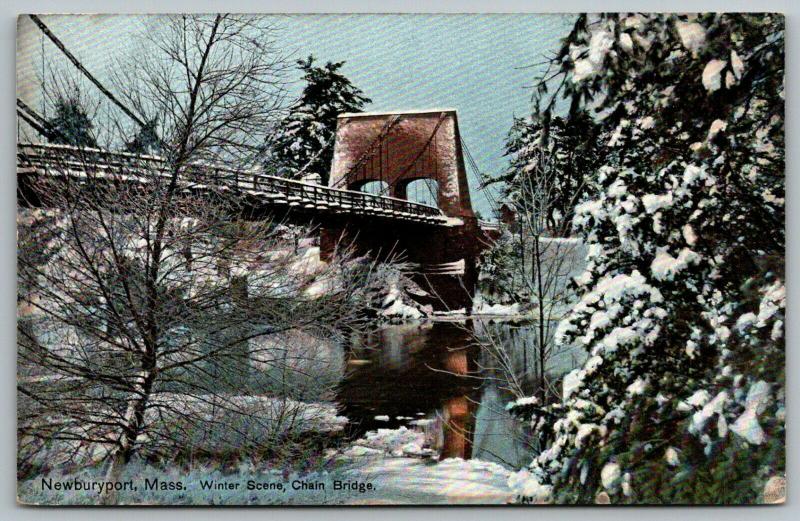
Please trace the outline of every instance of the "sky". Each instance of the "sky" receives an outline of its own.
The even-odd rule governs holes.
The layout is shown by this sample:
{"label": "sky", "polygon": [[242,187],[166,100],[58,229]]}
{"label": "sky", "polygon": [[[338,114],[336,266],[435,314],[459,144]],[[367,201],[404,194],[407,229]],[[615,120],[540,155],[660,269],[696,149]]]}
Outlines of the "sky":
{"label": "sky", "polygon": [[[550,14],[501,14],[455,15],[407,14],[403,15],[278,15],[269,17],[279,32],[279,41],[284,53],[298,59],[312,54],[320,61],[346,61],[341,71],[373,101],[364,109],[369,111],[453,108],[457,110],[462,138],[483,173],[493,175],[502,172],[508,164],[503,152],[505,138],[514,117],[529,115],[531,92],[529,86],[541,70],[536,64],[555,51],[573,23],[574,15]],[[141,52],[142,36],[160,25],[158,15],[50,15],[41,17],[48,26],[103,84],[127,57]],[[22,16],[18,21],[17,66],[18,95],[35,109],[41,106],[41,72],[43,62],[56,71],[68,67],[68,61],[53,44],[43,36],[29,18]],[[470,178],[473,206],[485,216],[491,215],[491,206],[485,194],[477,193],[475,178]],[[299,71],[290,76],[290,92],[296,96],[302,88]]]}

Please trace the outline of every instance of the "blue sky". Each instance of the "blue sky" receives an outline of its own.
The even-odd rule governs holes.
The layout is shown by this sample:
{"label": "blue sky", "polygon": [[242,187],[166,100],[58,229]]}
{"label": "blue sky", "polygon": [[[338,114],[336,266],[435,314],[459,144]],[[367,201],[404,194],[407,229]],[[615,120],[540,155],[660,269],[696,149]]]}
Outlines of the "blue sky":
{"label": "blue sky", "polygon": [[[504,170],[503,143],[513,117],[529,113],[531,91],[527,88],[540,70],[533,66],[558,48],[560,38],[566,35],[574,19],[573,15],[545,14],[450,15],[409,14],[405,15],[279,15],[270,17],[280,32],[280,45],[297,59],[313,53],[320,61],[347,61],[342,71],[374,101],[365,109],[372,111],[436,108],[457,108],[462,136],[482,171],[491,174]],[[84,16],[42,16],[51,29],[101,81],[108,78],[121,59],[137,52],[141,35],[159,25],[158,16],[106,15]],[[21,17],[18,24],[17,69],[19,96],[37,108],[41,102],[37,72],[41,70],[43,48],[46,62],[66,67],[66,60],[49,41],[44,39],[29,19]],[[489,202],[473,188],[473,205],[485,215],[489,213]],[[298,93],[302,87],[298,74],[293,77],[292,93]]]}

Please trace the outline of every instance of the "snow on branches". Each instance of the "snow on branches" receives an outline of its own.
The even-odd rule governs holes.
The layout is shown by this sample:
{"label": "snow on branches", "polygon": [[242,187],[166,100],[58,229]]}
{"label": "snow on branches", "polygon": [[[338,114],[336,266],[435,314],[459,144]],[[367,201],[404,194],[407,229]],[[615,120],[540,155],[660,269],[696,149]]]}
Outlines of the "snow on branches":
{"label": "snow on branches", "polygon": [[[575,282],[582,297],[558,328],[557,342],[581,345],[590,355],[584,366],[564,377],[562,402],[534,409],[532,422],[546,446],[525,473],[561,501],[591,501],[601,492],[616,502],[673,499],[696,501],[708,488],[685,487],[687,480],[703,480],[698,469],[730,476],[734,465],[743,484],[782,471],[784,419],[783,326],[785,303],[783,276],[785,244],[783,106],[783,18],[777,15],[615,15],[581,16],[537,88],[536,107],[546,122],[560,94],[572,100],[570,114],[591,109],[609,137],[589,193],[596,194],[576,207],[572,227],[588,244],[587,269]],[[752,500],[756,486],[735,484],[726,493],[745,496],[713,496],[713,501]],[[732,456],[742,450],[747,457]]]}

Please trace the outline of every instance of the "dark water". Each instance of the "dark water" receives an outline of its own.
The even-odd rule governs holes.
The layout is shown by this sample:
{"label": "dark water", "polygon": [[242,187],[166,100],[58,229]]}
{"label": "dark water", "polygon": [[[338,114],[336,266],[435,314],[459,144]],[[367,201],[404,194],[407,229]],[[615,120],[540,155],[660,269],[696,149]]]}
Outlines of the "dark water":
{"label": "dark water", "polygon": [[387,326],[371,335],[353,338],[348,349],[345,376],[339,387],[337,399],[341,406],[341,413],[350,418],[354,437],[378,428],[397,428],[404,426],[424,431],[429,444],[441,458],[451,457],[478,458],[517,466],[530,458],[524,425],[505,411],[505,406],[513,397],[487,368],[491,366],[476,339],[476,324],[470,321],[460,323],[433,322]]}

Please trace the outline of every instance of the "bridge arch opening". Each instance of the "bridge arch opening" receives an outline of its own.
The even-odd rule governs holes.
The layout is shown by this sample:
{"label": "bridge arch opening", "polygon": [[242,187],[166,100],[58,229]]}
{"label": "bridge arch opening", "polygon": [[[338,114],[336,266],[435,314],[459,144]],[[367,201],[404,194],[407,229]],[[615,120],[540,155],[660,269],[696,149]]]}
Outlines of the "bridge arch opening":
{"label": "bridge arch opening", "polygon": [[397,194],[410,201],[435,207],[439,207],[439,184],[436,180],[428,178],[417,178],[405,182]]}
{"label": "bridge arch opening", "polygon": [[355,190],[366,193],[376,195],[389,195],[388,183],[385,181],[376,180],[372,181],[367,181],[362,183],[354,184],[349,187],[350,190]]}

